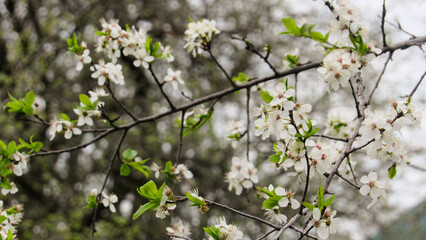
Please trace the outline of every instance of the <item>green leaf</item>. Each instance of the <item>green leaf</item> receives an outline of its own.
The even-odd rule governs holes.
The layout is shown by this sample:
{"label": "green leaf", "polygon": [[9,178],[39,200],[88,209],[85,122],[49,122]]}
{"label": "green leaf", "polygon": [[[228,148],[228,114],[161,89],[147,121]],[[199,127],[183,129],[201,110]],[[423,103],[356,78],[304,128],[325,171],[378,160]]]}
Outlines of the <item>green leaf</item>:
{"label": "green leaf", "polygon": [[156,184],[151,180],[150,181],[144,184],[144,185],[137,189],[137,192],[143,197],[149,200],[150,201],[156,201],[157,199],[157,192],[158,192]]}
{"label": "green leaf", "polygon": [[294,19],[290,17],[286,18],[283,18],[282,21],[285,27],[287,28],[288,32],[284,33],[280,33],[283,34],[288,34],[292,35],[299,36],[301,35],[300,30],[300,29],[297,25]]}
{"label": "green leaf", "polygon": [[215,240],[222,240],[222,238],[220,236],[220,231],[217,227],[213,226],[209,228],[205,227],[203,227],[203,230]]}
{"label": "green leaf", "polygon": [[239,72],[238,75],[238,77],[234,77],[232,80],[235,82],[238,81],[242,83],[243,83],[247,82],[249,78],[248,77],[247,75],[241,72]]}
{"label": "green leaf", "polygon": [[102,31],[99,31],[95,32],[96,35],[101,36],[106,36],[109,34],[107,33]]}
{"label": "green leaf", "polygon": [[95,107],[88,96],[84,94],[80,94],[79,97],[79,99],[81,102],[82,103],[86,106],[94,109]]}
{"label": "green leaf", "polygon": [[307,208],[311,210],[312,212],[314,210],[315,206],[313,204],[306,202],[302,202],[302,205]]}
{"label": "green leaf", "polygon": [[281,159],[281,156],[282,152],[272,155],[269,156],[269,161],[274,163],[278,163]]}
{"label": "green leaf", "polygon": [[265,102],[270,103],[273,99],[273,97],[268,93],[270,92],[266,91],[261,90],[261,94],[260,92],[261,97]]}
{"label": "green leaf", "polygon": [[125,150],[122,154],[123,158],[127,160],[128,161],[132,160],[137,157],[138,152],[129,148]]}
{"label": "green leaf", "polygon": [[11,141],[8,145],[7,148],[6,153],[7,151],[7,157],[9,157],[14,153],[16,152],[16,143],[15,141]]}
{"label": "green leaf", "polygon": [[133,214],[133,220],[135,220],[141,215],[145,212],[150,209],[154,209],[158,207],[157,204],[158,203],[153,202],[149,202],[145,204],[140,206],[138,210]]}
{"label": "green leaf", "polygon": [[277,195],[273,193],[265,188],[259,187],[258,186],[258,190],[267,195],[270,197],[273,197]]}
{"label": "green leaf", "polygon": [[396,165],[393,165],[388,171],[389,178],[392,179],[396,176],[397,171],[396,169]]}
{"label": "green leaf", "polygon": [[200,198],[195,197],[191,194],[188,192],[186,192],[186,195],[189,201],[193,202],[195,206],[203,206],[205,205],[204,201],[199,199]]}
{"label": "green leaf", "polygon": [[3,141],[0,140],[0,149],[2,150],[6,150],[7,148]]}
{"label": "green leaf", "polygon": [[[142,163],[140,162],[129,162],[128,165],[129,165],[133,168],[144,174],[147,179],[149,176],[149,172],[147,171],[150,171],[150,168],[146,166],[142,165]],[[130,172],[130,169],[129,170]]]}
{"label": "green leaf", "polygon": [[0,187],[7,189],[11,189],[12,187],[10,184],[10,182],[8,178],[4,177],[3,176],[0,184]]}
{"label": "green leaf", "polygon": [[0,223],[4,222],[4,221],[8,218],[2,215],[0,215]]}
{"label": "green leaf", "polygon": [[60,114],[60,115],[63,120],[70,121],[70,120],[67,114],[63,113]]}
{"label": "green leaf", "polygon": [[9,228],[8,233],[6,240],[13,240],[14,237],[12,232]]}
{"label": "green leaf", "polygon": [[318,208],[321,212],[322,211],[324,204],[324,190],[322,186],[320,185],[317,193],[318,197],[317,195],[318,199]]}
{"label": "green leaf", "polygon": [[332,196],[328,199],[326,201],[324,204],[325,208],[326,207],[330,206],[336,196],[334,196],[336,195]]}
{"label": "green leaf", "polygon": [[276,206],[278,206],[278,202],[282,199],[282,196],[273,196],[275,197],[270,197],[270,198],[265,200],[262,205],[262,209],[271,209],[275,207]]}
{"label": "green leaf", "polygon": [[129,166],[125,164],[122,164],[120,170],[120,175],[124,176],[128,176],[130,174],[131,170]]}
{"label": "green leaf", "polygon": [[35,98],[34,91],[32,90],[26,94],[24,99],[25,103],[27,106],[31,106],[33,103]]}

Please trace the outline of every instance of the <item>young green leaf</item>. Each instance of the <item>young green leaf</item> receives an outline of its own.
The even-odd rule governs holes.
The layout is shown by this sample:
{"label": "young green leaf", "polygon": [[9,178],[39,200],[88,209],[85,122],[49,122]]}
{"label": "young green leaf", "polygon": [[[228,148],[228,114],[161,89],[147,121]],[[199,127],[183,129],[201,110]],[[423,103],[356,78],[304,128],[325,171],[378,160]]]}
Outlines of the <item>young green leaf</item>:
{"label": "young green leaf", "polygon": [[130,174],[131,170],[129,166],[125,164],[122,164],[120,170],[120,175],[123,176],[128,176]]}
{"label": "young green leaf", "polygon": [[273,97],[268,93],[270,92],[266,91],[261,90],[261,94],[260,92],[261,97],[265,102],[270,103],[273,99]]}
{"label": "young green leaf", "polygon": [[324,190],[322,186],[320,185],[317,193],[318,201],[318,208],[321,212],[322,211],[324,204]]}
{"label": "young green leaf", "polygon": [[397,171],[396,169],[396,165],[392,165],[392,166],[388,171],[389,178],[392,179],[396,176]]}
{"label": "young green leaf", "polygon": [[138,152],[129,148],[125,150],[122,154],[123,158],[127,161],[133,160],[137,156]]}
{"label": "young green leaf", "polygon": [[145,204],[140,206],[138,210],[133,214],[133,220],[135,220],[141,215],[145,212],[150,209],[154,209],[153,210],[157,207],[158,207],[156,203],[154,202],[147,202],[149,203],[145,203]]}
{"label": "young green leaf", "polygon": [[336,195],[332,196],[328,199],[326,201],[324,204],[325,208],[326,207],[330,206],[336,196],[334,196]]}
{"label": "young green leaf", "polygon": [[313,204],[306,202],[302,202],[302,205],[307,208],[311,210],[312,212],[314,210],[315,206]]}

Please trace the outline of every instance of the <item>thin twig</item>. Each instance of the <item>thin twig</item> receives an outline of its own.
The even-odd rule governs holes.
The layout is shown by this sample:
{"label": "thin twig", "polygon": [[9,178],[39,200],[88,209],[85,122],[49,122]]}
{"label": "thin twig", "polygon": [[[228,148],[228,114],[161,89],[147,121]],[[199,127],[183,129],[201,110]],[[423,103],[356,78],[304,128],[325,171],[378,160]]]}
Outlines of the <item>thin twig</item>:
{"label": "thin twig", "polygon": [[176,164],[178,163],[180,159],[181,151],[183,143],[183,134],[185,114],[186,110],[182,110],[181,115],[181,122],[179,138],[178,150],[177,153],[175,163]]}
{"label": "thin twig", "polygon": [[390,52],[387,59],[379,76],[373,89],[372,90],[371,94],[370,94],[368,99],[366,103],[368,105],[370,105],[371,100],[376,89],[377,89],[380,82],[384,74],[388,64],[392,57],[393,53],[394,52]]}
{"label": "thin twig", "polygon": [[105,85],[110,93],[115,102],[133,119],[133,121],[135,121],[138,119],[124,106],[125,105],[121,103],[116,97],[114,93],[111,88],[110,83],[110,82],[111,81],[107,80]]}
{"label": "thin twig", "polygon": [[361,114],[358,99],[357,101],[357,97],[351,80],[349,78],[349,82],[351,89],[354,101],[355,101],[355,104],[357,112],[357,117],[360,118]]}
{"label": "thin twig", "polygon": [[423,80],[426,74],[426,71],[425,71],[418,82],[414,88],[408,96],[408,98],[412,98],[412,97]]}
{"label": "thin twig", "polygon": [[286,224],[281,227],[278,233],[274,236],[273,240],[278,240],[285,229],[289,228],[293,225],[292,224],[302,215],[299,213],[297,214],[290,219]]}
{"label": "thin twig", "polygon": [[249,132],[250,126],[250,116],[249,112],[250,98],[250,88],[249,86],[246,90],[247,99],[246,100],[246,106],[247,124],[247,129],[246,127],[247,135],[247,144],[246,151],[247,161],[249,161],[250,142],[250,136]]}
{"label": "thin twig", "polygon": [[277,230],[275,229],[271,229],[271,230],[265,233],[265,234],[255,240],[260,240],[264,239],[275,231]]}
{"label": "thin twig", "polygon": [[[306,71],[320,66],[322,62],[313,62],[281,72],[276,75],[272,75],[260,78],[256,78],[246,83],[220,91],[211,94],[194,100],[194,101],[164,112],[137,119],[136,121],[120,126],[116,129],[112,128],[103,129],[101,134],[89,141],[89,142],[65,149],[55,150],[51,150],[44,152],[39,152],[31,154],[30,157],[39,156],[53,155],[72,151],[86,147],[115,131],[123,129],[129,129],[146,122],[151,122],[162,118],[183,110],[188,109],[206,102],[213,100],[217,100],[236,91],[256,85],[260,83],[269,81],[278,78]],[[421,37],[415,38],[392,45],[388,45],[386,48],[382,48],[382,53],[399,49],[405,49],[411,46],[423,44],[426,40],[426,35]]]}
{"label": "thin twig", "polygon": [[[313,227],[312,225],[309,229],[304,232],[302,230],[302,233],[300,237],[297,239],[299,240],[303,239],[304,236],[309,236],[308,232],[309,234],[309,230],[310,232],[313,228]],[[319,239],[317,238],[315,237],[315,239]]]}
{"label": "thin twig", "polygon": [[264,61],[274,73],[274,74],[278,74],[278,72],[276,69],[268,59],[268,58],[270,55],[271,51],[270,47],[267,47],[267,53],[264,55],[260,53],[250,41],[246,38],[240,38],[236,36],[231,36],[231,39],[238,40],[244,42],[246,45],[245,49],[260,57],[260,58],[264,60]]}
{"label": "thin twig", "polygon": [[295,89],[294,88],[295,92],[294,102],[297,103],[297,91],[298,87],[297,89],[298,78],[298,74],[296,72],[295,77],[295,87],[294,85]]}
{"label": "thin twig", "polygon": [[386,13],[386,8],[385,4],[386,0],[383,0],[382,10],[381,23],[381,29],[382,37],[383,47],[386,47],[387,46],[386,39],[385,29],[384,29]]}
{"label": "thin twig", "polygon": [[348,142],[348,138],[343,138],[326,135],[320,134],[316,134],[311,137],[318,137],[325,138],[338,141],[347,142]]}
{"label": "thin twig", "polygon": [[216,64],[221,70],[223,72],[227,79],[235,89],[236,85],[237,86],[232,79],[228,74],[226,71],[214,56],[211,51],[210,47],[211,46],[207,47],[207,51],[210,55],[213,60]]}
{"label": "thin twig", "polygon": [[162,94],[165,98],[169,105],[172,110],[176,109],[176,108],[172,103],[169,98],[166,94],[163,89],[163,84],[160,83],[152,68],[152,64],[150,64],[148,69],[149,69],[150,72],[159,88]]}
{"label": "thin twig", "polygon": [[96,222],[97,212],[101,196],[102,193],[105,188],[107,182],[111,173],[113,164],[115,159],[119,154],[120,148],[124,140],[127,133],[128,129],[125,129],[117,145],[117,147],[114,153],[109,162],[109,164],[105,178],[102,186],[97,197],[96,198],[98,202],[94,210],[93,215],[91,226],[92,234],[92,239],[94,239],[94,235],[96,231],[95,222]]}
{"label": "thin twig", "polygon": [[339,172],[336,172],[336,175],[349,184],[359,190],[361,188],[355,184],[351,182],[347,179],[342,176]]}
{"label": "thin twig", "polygon": [[398,29],[408,35],[412,37],[412,38],[416,38],[417,36],[403,29],[400,23],[397,20],[397,25],[391,22],[386,20],[387,23],[392,26]]}

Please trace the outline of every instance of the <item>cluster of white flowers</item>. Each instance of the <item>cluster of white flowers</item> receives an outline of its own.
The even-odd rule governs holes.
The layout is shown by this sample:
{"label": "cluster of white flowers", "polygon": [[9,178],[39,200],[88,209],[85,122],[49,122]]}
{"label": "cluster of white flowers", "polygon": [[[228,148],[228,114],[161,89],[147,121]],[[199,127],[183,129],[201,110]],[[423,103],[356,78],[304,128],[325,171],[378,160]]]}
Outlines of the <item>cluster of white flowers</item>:
{"label": "cluster of white flowers", "polygon": [[78,115],[78,119],[77,124],[78,126],[82,126],[86,124],[92,127],[93,123],[92,117],[100,118],[102,113],[101,109],[105,106],[104,102],[100,101],[100,98],[108,96],[108,95],[103,88],[98,87],[93,90],[94,91],[89,91],[91,107],[82,102],[80,103],[80,107],[78,107],[74,109],[74,113]]}
{"label": "cluster of white flowers", "polygon": [[339,227],[338,219],[333,217],[337,214],[336,210],[332,210],[329,208],[325,209],[323,214],[321,214],[321,212],[318,208],[314,208],[313,212],[313,216],[312,223],[315,228],[320,239],[326,239],[328,238],[330,234],[335,234],[337,231]]}
{"label": "cluster of white flowers", "polygon": [[216,24],[214,20],[203,19],[197,22],[190,22],[187,27],[187,30],[183,33],[185,34],[184,38],[186,42],[184,48],[186,48],[187,52],[192,52],[193,57],[196,57],[197,54],[202,54],[205,48],[211,41],[213,35],[221,33],[215,26]]}
{"label": "cluster of white flowers", "polygon": [[255,135],[258,136],[262,135],[262,140],[269,138],[272,133],[278,140],[282,139],[287,141],[297,133],[296,129],[291,125],[290,112],[293,112],[293,120],[297,127],[300,127],[301,132],[304,128],[306,131],[306,122],[312,107],[308,104],[300,105],[302,104],[295,104],[293,100],[295,92],[294,89],[286,87],[285,83],[281,82],[272,90],[270,95],[272,99],[268,104],[260,106],[253,115],[261,117],[254,122],[256,128]]}
{"label": "cluster of white flowers", "polygon": [[[310,150],[308,155],[310,159],[310,164],[313,168],[317,174],[322,175],[325,173],[329,173],[333,169],[333,165],[338,159],[341,154],[342,154],[344,146],[343,142],[339,142],[324,140],[320,140],[313,144],[315,144],[311,150]],[[308,141],[307,144],[308,146]]]}
{"label": "cluster of white flowers", "polygon": [[163,190],[163,194],[161,199],[160,204],[155,210],[155,216],[158,218],[163,219],[167,216],[171,214],[169,213],[176,208],[176,204],[174,203],[168,203],[167,200],[172,200],[168,198],[173,195],[173,193],[171,189],[166,185],[165,186]]}
{"label": "cluster of white flowers", "polygon": [[422,117],[422,113],[416,109],[414,103],[406,101],[393,101],[390,108],[383,112],[381,111],[374,111],[367,109],[365,112],[366,117],[360,129],[361,138],[357,144],[361,144],[373,140],[375,140],[366,147],[368,156],[374,159],[378,159],[384,161],[390,160],[396,163],[403,165],[407,163],[407,149],[404,143],[400,139],[398,132],[403,125],[412,124],[421,124]]}
{"label": "cluster of white flowers", "polygon": [[91,67],[91,70],[94,71],[91,75],[92,78],[97,78],[98,80],[98,85],[100,86],[104,85],[107,79],[108,79],[115,83],[116,84],[120,85],[124,85],[124,77],[122,71],[122,66],[119,64],[115,64],[111,62],[107,63],[106,64],[102,58],[98,63]]}
{"label": "cluster of white flowers", "polygon": [[178,237],[188,238],[191,234],[191,229],[189,224],[188,223],[184,223],[179,219],[175,219],[172,224],[171,227],[167,227],[166,230],[168,235],[172,235],[177,237],[171,237],[171,240],[174,240],[183,239]]}
{"label": "cluster of white flowers", "polygon": [[226,140],[231,141],[231,144],[233,148],[235,148],[243,135],[244,135],[246,131],[246,127],[243,120],[238,121],[232,120],[230,121],[229,121],[225,127],[225,131],[227,132],[227,136],[225,138]]}
{"label": "cluster of white flowers", "polygon": [[79,128],[75,127],[73,122],[66,120],[62,118],[58,120],[57,116],[53,116],[53,117],[50,121],[50,125],[47,131],[47,133],[50,137],[50,141],[51,141],[55,138],[56,134],[57,133],[61,133],[59,132],[65,131],[64,137],[67,139],[71,138],[73,134],[76,135],[80,135],[82,132]]}
{"label": "cluster of white flowers", "polygon": [[1,239],[8,239],[8,235],[10,231],[13,236],[13,239],[17,239],[16,237],[17,231],[17,227],[16,225],[20,223],[22,221],[23,215],[23,206],[24,205],[20,204],[14,206],[9,209],[4,209],[3,205],[3,201],[0,200],[0,212],[1,210],[0,216],[1,216],[5,218],[0,224],[0,233]]}
{"label": "cluster of white flowers", "polygon": [[248,162],[245,158],[242,159],[237,157],[233,157],[231,171],[226,174],[226,180],[229,184],[228,190],[231,191],[234,187],[236,190],[236,194],[239,195],[242,193],[243,187],[247,189],[253,188],[253,184],[257,184],[259,180],[257,174],[257,169],[252,162]]}
{"label": "cluster of white flowers", "polygon": [[[243,233],[233,224],[228,224],[226,223],[226,219],[223,217],[222,217],[218,219],[218,224],[214,225],[214,226],[220,230],[219,235],[220,239],[233,240],[242,240],[243,238]],[[209,237],[209,240],[215,240],[211,237]]]}
{"label": "cluster of white flowers", "polygon": [[[349,79],[356,73],[360,71],[362,67],[367,66],[374,58],[374,54],[361,55],[357,52],[349,48],[341,49],[338,48],[330,52],[323,60],[323,66],[317,69],[321,76],[320,81],[327,83],[327,89],[336,91],[341,87],[339,86],[346,87],[349,85]],[[366,44],[368,50],[377,52],[378,51],[368,37],[368,32],[364,25],[360,21],[359,14],[359,10],[348,1],[346,0],[339,0],[337,5],[334,9],[335,19],[331,21],[330,32],[330,39],[336,42],[336,46],[341,47],[348,46],[352,46],[351,37],[355,39],[357,35],[363,39],[362,43]]]}
{"label": "cluster of white flowers", "polygon": [[[280,197],[279,202],[278,200],[278,205],[270,209],[266,209],[266,215],[271,221],[275,221],[281,224],[286,222],[287,220],[287,216],[281,213],[279,209],[287,207],[290,203],[291,208],[293,209],[297,209],[300,207],[300,203],[295,199],[294,198],[294,192],[290,191],[291,190],[286,190],[282,187],[281,186],[274,188],[272,184],[268,186],[268,191],[270,192],[274,192],[276,195]],[[271,197],[268,195],[263,193],[262,195],[264,198],[268,199]]]}
{"label": "cluster of white flowers", "polygon": [[367,210],[368,209],[378,201],[384,202],[387,198],[387,194],[386,194],[385,190],[389,188],[389,184],[387,180],[383,181],[378,181],[377,178],[377,173],[373,172],[369,172],[368,176],[362,176],[360,180],[364,184],[360,189],[360,193],[363,195],[367,195],[369,194],[372,199],[372,202],[367,206]]}

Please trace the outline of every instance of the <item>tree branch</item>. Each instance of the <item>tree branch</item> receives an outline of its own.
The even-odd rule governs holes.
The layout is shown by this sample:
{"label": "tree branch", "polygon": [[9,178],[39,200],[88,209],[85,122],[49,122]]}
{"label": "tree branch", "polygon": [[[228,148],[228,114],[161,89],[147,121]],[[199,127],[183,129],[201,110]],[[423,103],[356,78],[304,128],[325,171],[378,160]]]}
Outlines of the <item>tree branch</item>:
{"label": "tree branch", "polygon": [[149,64],[149,68],[148,68],[155,81],[159,88],[162,94],[165,98],[169,105],[172,110],[174,110],[176,108],[172,103],[166,94],[163,89],[163,84],[160,83],[152,68],[152,64]]}

